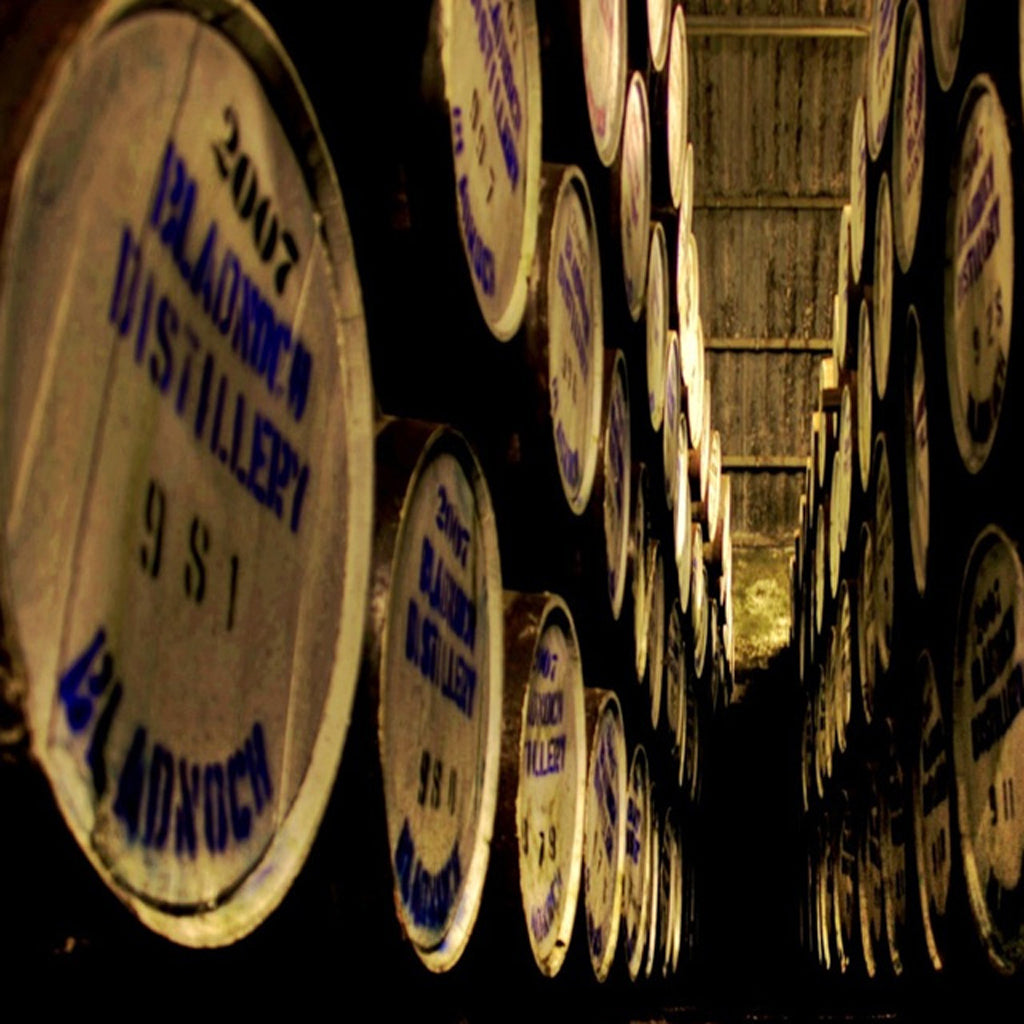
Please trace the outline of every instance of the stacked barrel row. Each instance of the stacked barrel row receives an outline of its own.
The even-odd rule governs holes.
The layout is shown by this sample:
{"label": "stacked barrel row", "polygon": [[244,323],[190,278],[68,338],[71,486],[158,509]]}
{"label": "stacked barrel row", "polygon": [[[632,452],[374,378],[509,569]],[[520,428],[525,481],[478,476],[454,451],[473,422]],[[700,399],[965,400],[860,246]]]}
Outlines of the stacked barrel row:
{"label": "stacked barrel row", "polygon": [[1018,3],[990,10],[958,3],[879,0],[872,15],[866,99],[856,102],[851,149],[851,202],[841,215],[833,354],[824,360],[793,566],[793,646],[806,703],[801,761],[806,877],[802,884],[803,940],[813,960],[834,971],[883,976],[978,969],[984,961],[1001,974],[1015,973],[1024,957],[1024,913],[1021,908],[1024,817],[1016,812],[1024,773],[1021,708],[1024,518],[1012,478],[1022,433],[1017,361],[1011,359],[1020,287],[1015,275],[1021,224],[1021,34],[1024,24]]}
{"label": "stacked barrel row", "polygon": [[[77,12],[75,25],[32,27],[34,91],[2,154],[4,258],[0,312],[4,524],[0,742],[29,835],[47,815],[33,802],[41,785],[98,876],[153,932],[187,946],[221,946],[267,930],[273,909],[317,892],[353,962],[403,948],[436,973],[491,956],[546,976],[584,971],[588,977],[669,975],[698,955],[704,842],[701,805],[709,718],[729,700],[733,664],[729,498],[705,371],[692,210],[693,147],[686,144],[688,58],[681,4],[423,2],[399,25],[361,8],[353,40],[393,35],[398,56],[416,70],[342,106],[337,86],[363,65],[342,60],[290,5],[263,4],[288,48],[252,7],[213,0],[206,4],[107,5]],[[383,135],[371,162],[350,134],[377,121],[410,129]],[[32,870],[65,874],[62,860]]]}

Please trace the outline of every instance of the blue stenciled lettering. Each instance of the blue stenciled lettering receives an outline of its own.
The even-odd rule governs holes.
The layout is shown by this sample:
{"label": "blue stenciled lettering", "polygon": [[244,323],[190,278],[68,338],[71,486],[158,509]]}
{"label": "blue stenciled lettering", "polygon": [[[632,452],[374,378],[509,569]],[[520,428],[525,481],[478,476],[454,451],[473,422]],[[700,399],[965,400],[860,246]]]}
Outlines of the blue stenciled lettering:
{"label": "blue stenciled lettering", "polygon": [[535,941],[539,943],[545,939],[550,932],[561,900],[563,885],[561,869],[558,868],[542,904],[531,909],[529,916],[530,928]]}
{"label": "blue stenciled lettering", "polygon": [[496,289],[494,253],[479,236],[471,208],[468,187],[468,178],[464,173],[458,180],[458,192],[463,231],[470,262],[474,275],[477,279],[485,295],[493,295]]}
{"label": "blue stenciled lettering", "polygon": [[546,739],[523,738],[523,755],[528,776],[541,777],[559,773],[564,769],[566,745],[566,736],[564,734]]}
{"label": "blue stenciled lettering", "polygon": [[564,693],[560,691],[541,693],[531,691],[528,701],[527,710],[527,725],[532,726],[538,725],[547,726],[555,726],[562,723],[564,710]]}
{"label": "blue stenciled lettering", "polygon": [[[157,296],[154,272],[143,267],[140,243],[127,225],[123,227],[109,317],[119,336],[126,337],[134,330],[133,357],[160,395],[170,399],[178,416],[191,423],[196,441],[206,445],[245,490],[297,533],[301,524],[304,502],[310,480],[310,466],[269,416],[249,407],[244,391],[235,388],[221,365],[220,354],[204,348],[196,333],[165,294]],[[199,363],[203,367],[194,377],[193,366]]]}
{"label": "blue stenciled lettering", "polygon": [[[288,409],[297,423],[303,418],[311,379],[312,357],[306,344],[293,333],[292,325],[280,317],[269,299],[243,270],[238,256],[221,242],[217,221],[210,222],[197,249],[189,243],[198,187],[173,139],[168,140],[158,175],[149,222],[215,331],[230,342],[230,346],[240,363],[264,381],[268,393],[275,398],[284,392]],[[288,352],[292,361],[287,392],[278,384],[278,366]]]}
{"label": "blue stenciled lettering", "polygon": [[175,855],[194,858],[197,852],[197,837],[202,836],[209,854],[224,853],[232,839],[237,845],[250,839],[253,820],[271,805],[272,785],[262,724],[257,721],[242,745],[222,762],[197,764],[156,742],[150,747],[147,727],[137,726],[118,780],[113,812],[122,823],[130,842],[139,840],[146,849],[164,850],[173,831]]}
{"label": "blue stenciled lettering", "polygon": [[415,925],[439,930],[446,923],[452,906],[461,889],[462,875],[457,840],[447,860],[436,873],[429,872],[423,865],[419,857],[406,818],[395,848],[393,863],[399,891],[403,905],[408,909]]}
{"label": "blue stenciled lettering", "polygon": [[415,598],[410,598],[407,610],[405,656],[408,663],[413,664],[424,678],[440,691],[441,695],[456,705],[468,718],[472,718],[477,678],[476,669],[460,654],[455,651],[430,615],[421,610]]}

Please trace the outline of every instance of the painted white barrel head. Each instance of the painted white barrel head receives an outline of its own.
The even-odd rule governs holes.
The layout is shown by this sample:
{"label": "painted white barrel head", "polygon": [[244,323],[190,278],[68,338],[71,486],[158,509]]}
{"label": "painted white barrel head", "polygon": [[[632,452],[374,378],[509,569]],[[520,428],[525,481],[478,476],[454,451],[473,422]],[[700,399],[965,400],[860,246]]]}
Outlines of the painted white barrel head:
{"label": "painted white barrel head", "polygon": [[904,443],[910,540],[915,582],[918,592],[923,596],[925,592],[930,525],[930,486],[929,443],[924,355],[920,324],[915,308],[911,306],[908,312],[904,341],[905,364],[904,381]]}
{"label": "painted white barrel head", "polygon": [[708,649],[709,620],[708,573],[706,564],[701,560],[699,570],[695,572],[694,578],[697,582],[692,600],[694,604],[693,612],[694,642],[694,656],[695,672],[699,678],[704,675]]}
{"label": "painted white barrel head", "polygon": [[[709,431],[710,441],[708,445],[707,496],[706,501],[708,532],[710,540],[714,543],[720,522],[722,487],[721,464],[722,458],[720,430]],[[705,406],[710,410],[710,400]]]}
{"label": "painted white barrel head", "polygon": [[892,165],[893,181],[893,207],[895,246],[900,268],[907,273],[913,260],[920,216],[925,169],[926,87],[927,75],[923,19],[917,0],[911,0],[904,12],[900,29],[898,68],[894,101],[894,127]]}
{"label": "painted white barrel head", "polygon": [[626,828],[622,918],[624,935],[624,949],[629,977],[635,981],[641,970],[646,949],[650,903],[651,782],[646,751],[641,743],[634,747],[629,773],[626,814]]}
{"label": "painted white barrel head", "polygon": [[969,557],[960,595],[953,672],[953,749],[956,779],[958,827],[969,898],[978,933],[995,968],[1007,973],[1019,968],[1024,955],[1024,923],[1018,911],[1024,838],[1024,811],[1018,812],[1024,766],[1024,652],[1024,573],[1015,543],[997,526],[988,526],[977,536]]}
{"label": "painted white barrel head", "polygon": [[651,208],[651,156],[649,111],[646,86],[640,72],[633,72],[627,93],[621,150],[619,206],[619,218],[626,302],[632,319],[638,320],[644,310]]}
{"label": "painted white barrel head", "polygon": [[932,0],[929,4],[929,16],[931,33],[932,53],[937,77],[942,91],[948,91],[954,79],[958,62],[964,27],[967,0]]}
{"label": "painted white barrel head", "polygon": [[839,468],[839,452],[837,448],[832,454],[832,462],[828,524],[828,540],[829,554],[828,558],[829,576],[829,594],[833,599],[837,596],[839,587],[840,573],[841,546],[838,527],[840,477]]}
{"label": "painted white barrel head", "polygon": [[834,688],[835,724],[838,748],[845,753],[847,745],[847,734],[851,720],[853,691],[853,664],[852,651],[855,641],[853,627],[853,602],[851,598],[849,584],[844,580],[840,588],[838,600],[837,643],[834,670]]}
{"label": "painted white barrel head", "polygon": [[653,975],[659,945],[660,925],[658,914],[660,899],[660,860],[662,825],[662,817],[657,813],[654,795],[657,789],[652,785],[650,808],[650,824],[651,828],[649,850],[649,898],[648,931],[643,971],[647,979]]}
{"label": "painted white barrel head", "polygon": [[604,340],[601,271],[595,215],[586,181],[578,168],[568,167],[561,171],[549,237],[540,241],[550,246],[547,267],[548,380],[553,438],[560,480],[567,503],[577,516],[588,506],[598,462],[604,365]]}
{"label": "painted white barrel head", "polygon": [[892,635],[895,604],[895,537],[890,468],[888,450],[884,434],[880,433],[876,439],[875,450],[875,470],[876,478],[874,532],[874,603],[878,657],[883,672],[888,672],[892,654]]}
{"label": "painted white barrel head", "polygon": [[823,624],[826,592],[826,588],[828,581],[828,520],[826,506],[824,500],[818,504],[815,533],[815,621],[815,631],[817,635],[821,634]]}
{"label": "painted white barrel head", "polygon": [[892,326],[894,269],[892,205],[888,172],[883,172],[878,188],[876,212],[875,237],[874,278],[872,309],[873,319],[872,327],[873,373],[876,393],[880,401],[885,398],[889,374]]}
{"label": "painted white barrel head", "polygon": [[866,721],[870,724],[874,717],[876,678],[876,663],[878,647],[875,596],[875,561],[874,532],[869,522],[864,522],[861,527],[856,619],[857,627],[858,659],[861,701]]}
{"label": "painted white barrel head", "polygon": [[514,0],[491,9],[441,0],[442,65],[451,125],[458,225],[476,297],[486,324],[497,339],[508,340],[518,331],[526,308],[528,276],[536,242],[541,161],[541,80],[538,31],[534,0]]}
{"label": "painted white barrel head", "polygon": [[670,974],[674,975],[677,971],[682,944],[682,924],[684,916],[683,897],[683,859],[682,836],[677,814],[673,809],[669,809],[668,824],[672,834],[671,894],[671,907],[670,928],[667,960]]}
{"label": "painted white barrel head", "polygon": [[[676,279],[676,300],[680,335],[686,336],[696,331],[700,312],[699,297],[700,278],[699,251],[695,236],[690,232],[684,233],[682,227],[682,213],[679,220],[680,226],[678,237]],[[688,337],[684,345],[691,344]]]}
{"label": "painted white barrel head", "polygon": [[703,422],[700,433],[699,450],[699,494],[696,499],[705,504],[708,498],[708,488],[710,476],[710,458],[712,446],[711,425],[711,385],[710,378],[705,375],[703,381],[704,398],[701,407]]}
{"label": "painted white barrel head", "polygon": [[903,972],[904,942],[908,913],[907,877],[908,847],[912,825],[910,812],[907,806],[907,793],[905,776],[892,733],[890,723],[886,723],[886,730],[889,734],[889,750],[882,776],[881,807],[881,850],[885,927],[890,963],[894,973],[898,975]]}
{"label": "painted white barrel head", "polygon": [[681,411],[681,400],[682,390],[680,337],[677,331],[668,329],[665,359],[664,382],[664,424],[662,432],[662,452],[664,472],[666,506],[671,510],[674,506],[677,483],[676,478],[677,459],[678,423]]}
{"label": "painted white barrel head", "polygon": [[944,953],[940,945],[940,929],[945,919],[951,882],[952,821],[951,814],[952,766],[950,762],[949,740],[933,664],[929,652],[923,651],[916,665],[915,674],[921,693],[919,710],[920,734],[915,762],[913,793],[915,856],[923,926],[929,957],[936,970],[942,970]]}
{"label": "painted white barrel head", "polygon": [[[683,384],[688,392],[699,387],[700,393],[697,397],[698,405],[703,396],[703,365],[705,349],[703,325],[699,315],[696,321],[696,327],[694,331],[680,333],[680,364]],[[687,415],[691,421],[691,442],[693,447],[698,446],[700,439],[701,427],[693,424],[694,417],[691,410]],[[702,424],[703,414],[700,418]]]}
{"label": "painted white barrel head", "polygon": [[606,554],[608,592],[613,618],[618,619],[623,603],[629,541],[629,512],[631,508],[631,487],[632,469],[629,394],[625,360],[620,350],[614,358],[607,417],[604,430],[603,457],[604,498],[603,503],[603,518]]}
{"label": "painted white barrel head", "polygon": [[652,538],[649,543],[651,551],[649,562],[651,569],[648,657],[648,675],[650,695],[651,728],[657,729],[661,714],[665,661],[666,623],[664,558],[657,538]]}
{"label": "painted white barrel head", "polygon": [[843,206],[840,216],[840,224],[837,259],[837,288],[833,303],[833,353],[837,370],[846,367],[848,303],[851,275],[851,231],[852,211],[851,204],[847,203]]}
{"label": "painted white barrel head", "polygon": [[870,476],[873,432],[872,421],[873,388],[872,384],[873,350],[871,335],[871,317],[867,301],[862,299],[859,316],[858,345],[857,418],[857,452],[860,484],[863,492],[867,492],[870,482]]}
{"label": "painted white barrel head", "polygon": [[947,222],[945,297],[945,342],[947,377],[954,431],[962,460],[970,473],[978,473],[988,457],[999,425],[1010,356],[1014,282],[1014,187],[1006,116],[992,80],[983,74],[971,82],[960,110],[955,161],[955,189]]}
{"label": "painted white barrel head", "polygon": [[860,283],[862,273],[866,231],[868,178],[867,171],[868,159],[864,96],[858,96],[855,102],[851,143],[850,166],[851,198],[850,242],[850,272],[854,283]]}
{"label": "painted white barrel head", "polygon": [[884,910],[885,900],[882,870],[881,837],[882,830],[881,811],[876,787],[872,773],[867,787],[858,860],[858,904],[860,924],[861,947],[864,954],[866,971],[869,977],[874,977],[881,967],[876,960],[876,951],[881,949],[884,938]]}
{"label": "painted white barrel head", "polygon": [[678,431],[676,453],[676,492],[673,519],[673,528],[677,574],[680,597],[683,612],[687,614],[690,604],[691,577],[692,565],[692,523],[690,487],[690,480],[686,462],[688,455],[687,425],[685,416],[681,415],[678,420]]}
{"label": "painted white barrel head", "polygon": [[890,115],[897,39],[896,32],[899,5],[898,0],[874,0],[868,48],[867,130],[869,149],[872,160],[877,160],[882,150]]}
{"label": "painted white barrel head", "polygon": [[661,429],[664,415],[666,358],[670,296],[670,286],[667,247],[664,229],[660,221],[655,220],[652,224],[647,275],[646,344],[646,363],[649,411],[652,429],[656,432]]}
{"label": "painted white barrel head", "polygon": [[674,756],[678,754],[684,737],[683,720],[683,688],[686,669],[682,612],[679,599],[675,597],[668,620],[666,639],[665,666],[665,711],[673,742],[672,752]]}
{"label": "painted white barrel head", "polygon": [[[678,209],[685,203],[685,191],[689,188],[691,209],[684,211],[688,233],[691,222],[692,204],[692,147],[688,141],[689,98],[688,94],[689,74],[687,34],[683,6],[676,3],[672,16],[668,57],[667,130],[668,175],[671,200],[674,207]],[[689,158],[689,184],[686,183],[686,163]]]}
{"label": "painted white barrel head", "polygon": [[107,4],[86,24],[59,64],[17,167],[4,234],[0,291],[0,415],[5,629],[21,654],[32,755],[45,772],[68,828],[99,875],[146,925],[178,943],[203,947],[231,943],[254,929],[282,899],[306,858],[328,800],[346,734],[360,661],[372,530],[372,398],[361,297],[344,207],[328,152],[286,53],[254,10],[211,0],[202,18],[188,5]]}
{"label": "painted white barrel head", "polygon": [[699,353],[694,367],[693,384],[687,386],[686,397],[686,409],[691,447],[700,449],[704,444],[704,430],[709,418],[705,413],[705,401],[708,396],[708,390],[706,386],[709,382],[705,376],[705,366],[703,336],[702,332],[697,332]]}
{"label": "painted white barrel head", "polygon": [[618,153],[622,131],[627,79],[627,27],[626,0],[603,0],[580,4],[583,67],[590,125],[598,157],[604,166],[611,167]]}
{"label": "painted white barrel head", "polygon": [[650,55],[654,70],[659,72],[663,70],[668,55],[671,21],[673,12],[671,0],[647,0],[647,20]]}
{"label": "painted white barrel head", "polygon": [[501,575],[494,515],[483,474],[472,452],[458,434],[440,429],[425,447],[408,486],[396,539],[382,645],[378,722],[386,817],[394,878],[396,913],[419,958],[432,970],[448,970],[459,959],[476,920],[487,864],[496,805],[504,663]]}
{"label": "painted white barrel head", "polygon": [[695,672],[698,677],[702,676],[703,651],[702,622],[706,624],[706,611],[704,607],[706,596],[706,581],[704,573],[704,562],[702,529],[699,523],[691,523],[691,531],[690,612],[694,638],[694,654]]}
{"label": "painted white barrel head", "polygon": [[650,553],[645,503],[647,471],[645,465],[640,464],[637,472],[632,519],[632,536],[631,543],[634,651],[634,665],[637,683],[642,684],[648,661],[648,643],[650,608],[650,586],[651,568],[649,560]]}
{"label": "painted white barrel head", "polygon": [[812,794],[815,790],[814,771],[815,749],[815,718],[816,706],[813,701],[808,700],[805,709],[801,751],[801,782],[802,804],[805,815],[810,811]]}
{"label": "painted white barrel head", "polygon": [[571,938],[582,870],[584,807],[587,759],[587,743],[582,669],[577,639],[570,611],[560,598],[552,597],[544,611],[522,708],[516,809],[519,846],[519,881],[524,915],[532,953],[542,975],[554,977],[562,967]]}
{"label": "painted white barrel head", "polygon": [[845,551],[847,547],[851,514],[854,473],[853,463],[856,438],[855,409],[855,401],[851,388],[851,384],[849,380],[843,383],[841,391],[837,460],[833,471],[838,480],[835,488],[833,511],[840,550]]}
{"label": "painted white barrel head", "polygon": [[852,963],[856,932],[859,928],[856,900],[857,866],[857,837],[856,818],[848,799],[844,805],[839,827],[838,848],[837,902],[839,914],[838,930],[844,950],[843,971],[847,970]]}
{"label": "painted white barrel head", "polygon": [[598,982],[606,981],[616,952],[622,909],[623,876],[626,844],[626,798],[628,763],[622,714],[618,699],[611,691],[602,691],[599,709],[590,739],[584,830],[584,902],[588,947],[591,965]]}
{"label": "painted white barrel head", "polygon": [[669,806],[662,817],[661,842],[659,857],[658,892],[658,958],[661,965],[662,977],[667,977],[671,969],[673,934],[679,923],[675,918],[674,883],[677,838],[673,809]]}

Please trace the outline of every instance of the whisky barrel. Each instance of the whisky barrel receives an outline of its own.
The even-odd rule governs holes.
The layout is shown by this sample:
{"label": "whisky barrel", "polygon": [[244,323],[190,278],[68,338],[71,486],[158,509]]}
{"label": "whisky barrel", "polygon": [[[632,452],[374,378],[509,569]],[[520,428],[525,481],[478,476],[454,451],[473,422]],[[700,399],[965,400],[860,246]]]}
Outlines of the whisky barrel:
{"label": "whisky barrel", "polygon": [[630,981],[636,981],[642,968],[647,941],[652,879],[650,874],[651,860],[649,847],[652,840],[651,818],[652,814],[650,772],[646,751],[643,745],[638,743],[634,746],[629,773],[626,813],[625,867],[623,882],[623,952]]}
{"label": "whisky barrel", "polygon": [[[491,17],[482,16],[480,9],[446,0],[436,0],[434,40],[439,47],[444,99],[450,121],[458,227],[474,291],[485,323],[498,340],[509,340],[519,330],[526,307],[528,277],[536,243],[541,160],[541,70],[537,17],[534,0],[518,0],[495,9]],[[502,87],[493,87],[497,77]]]}
{"label": "whisky barrel", "polygon": [[503,756],[505,760],[500,785],[498,843],[503,831],[516,846],[521,913],[534,961],[542,975],[552,978],[561,970],[572,935],[583,863],[583,834],[587,748],[582,663],[571,612],[560,596],[505,593],[505,699]]}
{"label": "whisky barrel", "polygon": [[841,369],[847,366],[848,316],[848,305],[850,293],[851,269],[851,231],[852,209],[851,204],[847,203],[841,208],[840,217],[837,258],[837,276],[836,291],[833,299],[832,332],[833,354],[837,367]]}
{"label": "whisky barrel", "polygon": [[936,971],[942,971],[947,956],[952,843],[954,838],[951,798],[953,783],[949,735],[933,663],[929,651],[923,650],[915,666],[915,679],[919,689],[917,746],[912,783],[915,861],[922,923],[929,960]]}
{"label": "whisky barrel", "polygon": [[651,579],[650,548],[648,498],[648,475],[646,466],[641,463],[634,468],[634,500],[630,546],[630,560],[632,567],[634,666],[637,683],[642,685],[647,669],[651,606]]}
{"label": "whisky barrel", "polygon": [[575,515],[581,515],[589,502],[597,470],[604,367],[604,333],[601,270],[596,219],[585,177],[577,167],[544,163],[541,172],[536,254],[530,273],[525,335],[526,357],[532,371],[531,380],[537,382],[532,398],[533,416],[546,454],[533,460],[555,465],[566,503]]}
{"label": "whisky barrel", "polygon": [[459,962],[477,918],[487,868],[497,800],[504,672],[501,573],[493,511],[486,483],[473,451],[457,432],[411,421],[393,420],[383,423],[377,438],[377,524],[366,645],[366,685],[376,684],[379,751],[396,915],[416,954],[431,971],[447,971]]}
{"label": "whisky barrel", "polygon": [[652,784],[650,806],[649,887],[648,930],[643,968],[644,977],[649,978],[654,974],[659,954],[659,940],[661,932],[661,923],[659,919],[661,862],[660,861],[663,824],[663,817],[659,812],[656,797],[658,790],[657,784]]}
{"label": "whisky barrel", "polygon": [[664,410],[664,421],[662,431],[662,454],[665,489],[665,505],[670,511],[674,508],[677,486],[678,427],[682,406],[682,381],[680,336],[677,331],[669,329],[667,337],[666,366],[664,376],[665,387]]}
{"label": "whisky barrel", "polygon": [[614,356],[607,386],[606,410],[602,444],[601,501],[602,505],[607,573],[607,591],[613,618],[618,620],[623,604],[630,531],[632,442],[631,438],[629,392],[625,357],[620,350]]}
{"label": "whisky barrel", "polygon": [[[687,40],[685,16],[682,5],[676,3],[673,7],[669,36],[668,52],[667,135],[669,192],[672,204],[677,209],[683,208],[687,198],[686,193],[688,188],[690,208],[684,212],[688,234],[692,213],[692,147],[688,141],[689,97],[689,49]],[[687,162],[689,162],[689,181],[687,181]]]}
{"label": "whisky barrel", "polygon": [[925,354],[920,321],[915,307],[911,305],[908,311],[903,341],[904,361],[904,451],[910,543],[915,584],[919,594],[923,597],[926,591],[931,519],[929,426],[925,371]]}
{"label": "whisky barrel", "polygon": [[871,308],[866,299],[862,299],[858,319],[858,342],[856,419],[857,423],[856,441],[860,487],[860,492],[866,494],[869,490],[873,436],[873,349],[871,333]]}
{"label": "whisky barrel", "polygon": [[856,652],[855,603],[851,593],[851,584],[844,579],[839,591],[837,623],[837,646],[835,670],[835,723],[838,748],[845,753],[853,714],[854,703],[853,694],[856,676]]}
{"label": "whisky barrel", "polygon": [[872,160],[878,160],[885,143],[890,116],[897,41],[898,0],[873,0],[867,59],[868,86],[867,101],[867,136],[869,150]]}
{"label": "whisky barrel", "polygon": [[671,21],[673,14],[673,6],[670,0],[647,0],[646,7],[650,62],[655,72],[663,71],[668,56],[669,48]]}
{"label": "whisky barrel", "polygon": [[677,442],[675,446],[676,467],[674,472],[676,492],[673,504],[673,530],[674,550],[678,587],[683,613],[689,613],[692,584],[692,541],[693,537],[692,508],[688,467],[689,440],[686,414],[680,414],[677,419]]}
{"label": "whisky barrel", "polygon": [[[681,335],[696,331],[700,312],[699,283],[699,252],[695,236],[684,221],[685,206],[678,218],[677,260],[676,265],[676,301],[679,330]],[[685,166],[692,175],[692,160],[688,160]],[[687,151],[688,158],[692,151],[691,146]]]}
{"label": "whisky barrel", "polygon": [[630,77],[626,98],[621,147],[612,174],[613,221],[617,223],[626,304],[632,321],[638,321],[645,308],[645,301],[651,214],[651,156],[650,123],[647,92],[644,77],[636,70]]}
{"label": "whisky barrel", "polygon": [[677,964],[681,927],[681,916],[679,912],[679,834],[676,809],[671,804],[666,808],[662,821],[658,884],[659,900],[658,912],[659,932],[659,955],[662,977],[667,978],[673,974]]}
{"label": "whisky barrel", "polygon": [[875,469],[874,543],[873,602],[879,665],[884,673],[888,671],[893,659],[896,609],[896,538],[893,509],[893,494],[887,443],[883,432],[876,437],[874,461]]}
{"label": "whisky barrel", "polygon": [[894,262],[893,221],[890,182],[888,173],[883,172],[878,187],[876,206],[874,260],[873,267],[872,316],[871,335],[873,358],[872,376],[879,401],[884,400],[887,392],[890,368],[893,308]]}
{"label": "whisky barrel", "polygon": [[854,284],[860,284],[864,269],[865,241],[868,212],[868,156],[864,97],[860,95],[855,99],[851,140],[850,163],[851,212],[850,221],[850,275]]}
{"label": "whisky barrel", "polygon": [[[14,657],[3,691],[5,736],[28,746],[73,837],[100,878],[146,927],[189,947],[226,945],[253,931],[280,902],[304,864],[325,809],[347,732],[360,660],[372,531],[372,397],[362,304],[343,199],[312,109],[287,55],[265,21],[249,7],[211,1],[198,4],[83,4],[45,46],[3,144],[3,257],[0,281],[0,466],[2,513],[0,647]],[[242,310],[242,292],[260,295],[266,319],[259,334]]]}
{"label": "whisky barrel", "polygon": [[652,729],[657,730],[660,722],[662,705],[665,669],[666,617],[666,585],[664,561],[660,543],[656,538],[652,538],[649,545],[650,584],[649,588],[650,602],[648,650],[648,677],[650,718]]}
{"label": "whisky barrel", "polygon": [[626,851],[626,801],[628,766],[622,711],[618,699],[611,690],[591,689],[586,692],[587,728],[589,747],[584,825],[584,898],[582,904],[590,963],[597,981],[602,983],[608,977],[617,949],[622,911],[623,874]]}
{"label": "whisky barrel", "polygon": [[652,221],[647,278],[646,334],[646,363],[647,395],[651,427],[656,432],[662,428],[665,400],[666,350],[668,342],[668,328],[671,297],[668,255],[664,228],[661,221]]}
{"label": "whisky barrel", "polygon": [[882,876],[885,899],[885,927],[890,967],[897,976],[903,973],[905,959],[909,953],[908,930],[908,866],[911,856],[908,847],[912,837],[911,811],[908,805],[907,781],[896,739],[895,724],[891,719],[883,722],[883,756],[880,792]]}
{"label": "whisky barrel", "polygon": [[627,23],[626,0],[613,0],[609,3],[580,5],[583,66],[588,112],[593,140],[601,164],[610,168],[618,154],[622,133],[627,81]]}
{"label": "whisky barrel", "polygon": [[669,732],[669,752],[673,764],[677,765],[682,759],[682,747],[685,740],[684,721],[684,689],[687,653],[683,632],[683,618],[679,599],[675,596],[668,619],[664,664],[665,694],[665,715]]}
{"label": "whisky barrel", "polygon": [[856,591],[857,597],[856,621],[857,625],[857,656],[860,698],[865,720],[869,724],[874,720],[876,699],[878,650],[878,627],[875,598],[876,588],[876,561],[874,535],[875,531],[871,522],[863,522],[860,535],[859,562]]}
{"label": "whisky barrel", "polygon": [[909,271],[915,254],[925,178],[927,96],[924,18],[917,0],[911,0],[904,8],[900,21],[893,101],[892,194],[895,249],[899,265],[904,274]]}
{"label": "whisky barrel", "polygon": [[970,473],[977,474],[985,464],[994,443],[1004,409],[1005,388],[1009,367],[1015,284],[1014,265],[1014,176],[1007,116],[993,79],[984,74],[976,76],[968,87],[959,112],[946,239],[945,299],[945,345],[947,378],[954,432],[961,459]]}
{"label": "whisky barrel", "polygon": [[883,968],[882,960],[885,955],[885,911],[886,899],[882,863],[882,811],[878,790],[876,770],[869,763],[864,774],[864,793],[861,809],[861,829],[858,850],[858,903],[861,945],[868,977],[873,979]]}
{"label": "whisky barrel", "polygon": [[985,526],[973,543],[965,570],[958,605],[953,670],[952,728],[957,800],[957,825],[969,899],[977,933],[993,967],[1003,973],[1017,972],[1024,957],[1024,914],[1020,913],[1022,885],[1021,866],[1024,853],[1024,829],[1016,809],[1017,790],[1024,765],[1024,718],[1019,714],[1024,704],[1024,660],[1018,638],[1024,633],[1024,577],[1017,542],[998,525]]}
{"label": "whisky barrel", "polygon": [[943,92],[949,91],[956,74],[964,29],[967,0],[945,0],[945,2],[929,4],[930,37],[932,58],[939,85]]}

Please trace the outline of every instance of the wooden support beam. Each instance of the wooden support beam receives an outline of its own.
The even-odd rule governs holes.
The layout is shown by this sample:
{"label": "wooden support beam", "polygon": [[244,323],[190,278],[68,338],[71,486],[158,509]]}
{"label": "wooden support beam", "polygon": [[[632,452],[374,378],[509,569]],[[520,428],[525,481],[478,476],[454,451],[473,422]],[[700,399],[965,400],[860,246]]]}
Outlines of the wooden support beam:
{"label": "wooden support beam", "polygon": [[870,34],[870,22],[855,18],[828,16],[817,17],[787,16],[745,16],[689,15],[686,20],[687,35],[691,37],[759,37],[805,39],[844,39],[867,40]]}
{"label": "wooden support beam", "polygon": [[833,349],[832,339],[814,338],[784,337],[780,338],[714,337],[705,339],[705,350],[724,352],[762,352],[819,353],[831,353]]}
{"label": "wooden support beam", "polygon": [[705,194],[694,197],[693,209],[716,210],[842,210],[843,206],[850,202],[849,196],[839,195],[798,195],[776,194],[755,195],[735,194]]}
{"label": "wooden support beam", "polygon": [[807,464],[807,456],[739,454],[739,455],[722,455],[722,470],[732,472],[802,472],[806,470]]}

